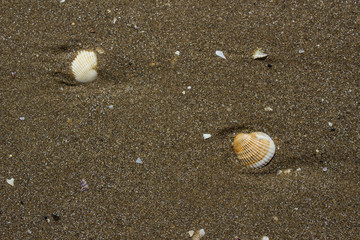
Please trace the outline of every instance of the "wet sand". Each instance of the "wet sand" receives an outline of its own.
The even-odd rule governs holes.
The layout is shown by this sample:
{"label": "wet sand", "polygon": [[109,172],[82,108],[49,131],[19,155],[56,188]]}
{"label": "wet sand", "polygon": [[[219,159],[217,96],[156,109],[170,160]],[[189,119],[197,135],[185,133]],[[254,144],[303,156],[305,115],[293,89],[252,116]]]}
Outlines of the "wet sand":
{"label": "wet sand", "polygon": [[[272,239],[359,239],[360,226],[359,81],[359,3],[348,1],[306,3],[282,1],[229,1],[217,3],[208,0],[188,3],[184,1],[52,1],[22,1],[18,3],[2,2],[0,40],[1,57],[0,70],[1,127],[0,146],[0,239],[189,239],[188,231],[203,228],[206,233],[204,239],[260,239],[263,235]],[[232,150],[232,141],[237,132],[262,131],[271,136],[277,147],[275,156],[269,165],[259,170],[248,170],[236,163],[236,157]],[[104,49],[99,58],[99,77],[91,84],[75,84],[68,68],[78,49]],[[252,52],[261,47],[269,56],[261,61],[251,59]],[[82,178],[86,180],[89,190],[80,191]],[[226,59],[215,56],[217,50],[223,51]],[[208,133],[213,136],[205,141],[203,133]],[[293,170],[288,174],[277,174],[287,169]],[[14,187],[6,182],[14,177]],[[269,106],[273,111],[264,111]],[[138,157],[143,164],[136,163]]]}

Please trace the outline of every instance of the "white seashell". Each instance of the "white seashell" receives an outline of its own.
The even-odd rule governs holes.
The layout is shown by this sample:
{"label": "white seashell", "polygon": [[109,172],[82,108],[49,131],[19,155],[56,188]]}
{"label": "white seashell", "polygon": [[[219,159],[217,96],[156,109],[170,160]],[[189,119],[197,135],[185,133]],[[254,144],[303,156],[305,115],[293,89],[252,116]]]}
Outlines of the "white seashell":
{"label": "white seashell", "polygon": [[236,153],[239,160],[240,160],[241,164],[245,165],[250,168],[260,168],[266,165],[270,162],[273,157],[275,153],[275,145],[273,141],[267,134],[260,132],[255,132],[251,133],[241,133],[236,136],[233,143],[234,152]]}
{"label": "white seashell", "polygon": [[257,49],[253,54],[253,59],[265,59],[268,55],[261,49]]}
{"label": "white seashell", "polygon": [[198,240],[202,238],[205,234],[205,233],[204,229],[199,229],[201,230],[196,231],[192,237],[192,240]]}
{"label": "white seashell", "polygon": [[73,74],[76,80],[83,83],[88,83],[94,81],[97,77],[97,73],[96,69],[97,65],[97,57],[95,51],[82,50],[80,51],[79,51],[76,57],[72,63],[71,68]]}

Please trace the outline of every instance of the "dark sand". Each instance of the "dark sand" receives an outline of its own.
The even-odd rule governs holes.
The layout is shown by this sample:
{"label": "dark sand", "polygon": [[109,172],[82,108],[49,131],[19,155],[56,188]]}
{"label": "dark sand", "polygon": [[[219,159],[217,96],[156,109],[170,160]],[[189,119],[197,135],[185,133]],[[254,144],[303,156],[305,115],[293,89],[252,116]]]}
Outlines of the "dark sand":
{"label": "dark sand", "polygon": [[[0,38],[1,63],[0,68],[1,127],[0,146],[0,239],[188,239],[188,230],[206,229],[205,239],[259,239],[265,235],[272,239],[360,239],[359,102],[359,37],[360,21],[359,4],[354,1],[315,1],[304,4],[299,1],[190,1],[72,1],[26,1],[1,1]],[[235,134],[244,131],[264,131],[273,138],[278,148],[273,160],[265,169],[247,170],[236,164],[231,144]],[[99,78],[91,84],[72,84],[69,66],[77,50],[103,48],[105,54],[99,54]],[[263,61],[252,61],[252,52],[260,46],[270,55]],[[80,179],[86,179],[90,189],[80,192]],[[278,170],[293,169],[289,175],[277,175]],[[215,55],[216,49],[224,52],[226,60]],[[15,178],[15,187],[7,184],[6,179]],[[203,133],[213,134],[211,138],[204,140]],[[136,164],[136,158],[142,158],[143,164]],[[264,111],[269,106],[273,111]],[[10,74],[16,70],[15,78]]]}

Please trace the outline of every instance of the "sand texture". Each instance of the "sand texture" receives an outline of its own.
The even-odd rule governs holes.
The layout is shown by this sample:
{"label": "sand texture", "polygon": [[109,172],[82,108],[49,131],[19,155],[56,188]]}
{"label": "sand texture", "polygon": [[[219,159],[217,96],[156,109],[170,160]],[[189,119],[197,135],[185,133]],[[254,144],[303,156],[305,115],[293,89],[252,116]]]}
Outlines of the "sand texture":
{"label": "sand texture", "polygon": [[[57,0],[41,1],[2,1],[0,23],[0,239],[191,239],[187,231],[205,229],[204,240],[226,239],[257,240],[266,235],[271,239],[360,239],[360,134],[360,95],[359,90],[360,76],[360,3],[356,1],[176,1],[164,0],[142,1]],[[238,164],[232,148],[232,141],[238,132],[265,131],[276,143],[276,155],[267,167],[257,170],[249,170]],[[98,50],[98,78],[90,84],[76,83],[69,69],[77,51],[84,49]],[[265,60],[252,60],[252,53],[260,47],[269,55]],[[86,181],[88,190],[81,191],[81,179]],[[215,51],[222,51],[226,59],[216,56]],[[14,178],[14,187],[6,181]],[[205,140],[202,134],[212,134]]]}

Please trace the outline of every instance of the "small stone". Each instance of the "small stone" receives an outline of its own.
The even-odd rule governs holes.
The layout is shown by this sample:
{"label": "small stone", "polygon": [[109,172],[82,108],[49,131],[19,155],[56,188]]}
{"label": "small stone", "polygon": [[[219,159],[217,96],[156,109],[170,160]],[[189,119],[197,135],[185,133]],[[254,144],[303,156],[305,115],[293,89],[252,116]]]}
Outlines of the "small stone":
{"label": "small stone", "polygon": [[330,122],[328,122],[328,125],[331,127],[334,125]]}
{"label": "small stone", "polygon": [[283,171],[285,175],[286,174],[290,174],[292,171],[292,169],[287,169]]}
{"label": "small stone", "polygon": [[114,107],[115,106],[111,105],[110,104],[109,109],[113,109]]}
{"label": "small stone", "polygon": [[269,240],[269,237],[268,236],[264,236],[260,239],[263,240]]}
{"label": "small stone", "polygon": [[180,51],[176,51],[175,54],[176,55],[180,55]]}
{"label": "small stone", "polygon": [[322,170],[325,172],[328,170],[327,166],[326,168],[325,166]]}
{"label": "small stone", "polygon": [[139,158],[137,158],[136,163],[141,164],[144,162]]}
{"label": "small stone", "polygon": [[20,120],[25,120],[25,117],[19,117]]}
{"label": "small stone", "polygon": [[301,54],[305,52],[303,49],[300,49],[299,52]]}
{"label": "small stone", "polygon": [[301,168],[297,168],[296,171],[301,171]]}
{"label": "small stone", "polygon": [[52,214],[51,215],[54,220],[55,221],[59,221],[60,219],[60,217],[58,215]]}
{"label": "small stone", "polygon": [[268,111],[273,111],[273,110],[271,107],[267,107],[263,110]]}

